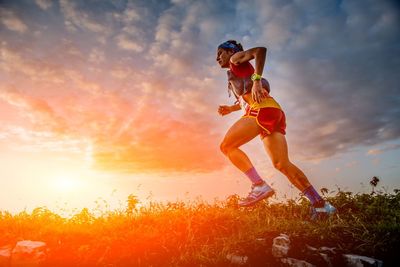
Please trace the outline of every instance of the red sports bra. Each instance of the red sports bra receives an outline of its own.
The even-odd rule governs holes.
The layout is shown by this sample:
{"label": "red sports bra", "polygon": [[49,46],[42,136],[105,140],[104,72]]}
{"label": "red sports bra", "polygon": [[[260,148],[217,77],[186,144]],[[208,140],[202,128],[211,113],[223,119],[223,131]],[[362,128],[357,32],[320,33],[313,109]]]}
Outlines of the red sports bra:
{"label": "red sports bra", "polygon": [[245,62],[241,64],[237,65],[234,64],[230,62],[230,69],[235,76],[240,78],[244,78],[249,77],[254,73],[254,69],[250,62]]}
{"label": "red sports bra", "polygon": [[[245,62],[239,65],[235,65],[230,62],[230,70],[227,71],[228,81],[228,92],[230,96],[230,91],[234,91],[233,92],[237,99],[238,97],[248,93],[251,91],[253,83],[250,76],[254,73],[254,69],[250,62]],[[261,80],[263,89],[264,87],[270,93],[270,87],[268,81],[263,78]]]}

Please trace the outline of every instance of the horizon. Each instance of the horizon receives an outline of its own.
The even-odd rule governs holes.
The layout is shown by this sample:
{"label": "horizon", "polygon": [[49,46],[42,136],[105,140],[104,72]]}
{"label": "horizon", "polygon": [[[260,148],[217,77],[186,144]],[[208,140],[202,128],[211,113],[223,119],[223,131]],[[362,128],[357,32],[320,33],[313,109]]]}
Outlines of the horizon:
{"label": "horizon", "polygon": [[[246,49],[266,45],[268,52],[263,74],[271,84],[271,95],[282,105],[287,117],[287,137],[291,160],[302,168],[315,188],[341,189],[359,193],[371,191],[369,182],[374,175],[380,178],[379,187],[390,192],[400,187],[400,88],[398,84],[400,39],[400,8],[394,1],[330,1],[309,3],[294,1],[198,1],[182,0],[160,1],[75,1],[20,0],[0,2],[0,160],[1,164],[0,189],[0,209],[16,212],[41,206],[77,209],[94,206],[103,200],[115,208],[131,194],[145,200],[151,198],[157,201],[196,200],[199,196],[208,202],[235,194],[243,196],[250,190],[250,183],[245,176],[232,166],[219,150],[219,145],[230,126],[242,115],[241,111],[222,117],[217,114],[218,104],[233,104],[234,100],[227,92],[226,70],[220,69],[215,60],[217,45],[229,39],[238,40]],[[243,147],[259,172],[278,192],[278,201],[297,197],[299,193],[272,165],[258,137]]]}

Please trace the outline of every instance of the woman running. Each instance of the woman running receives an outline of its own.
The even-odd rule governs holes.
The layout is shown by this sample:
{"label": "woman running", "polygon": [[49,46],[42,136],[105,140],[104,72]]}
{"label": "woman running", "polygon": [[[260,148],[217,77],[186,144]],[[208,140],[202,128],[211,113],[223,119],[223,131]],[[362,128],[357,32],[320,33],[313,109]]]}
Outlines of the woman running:
{"label": "woman running", "polygon": [[[267,51],[266,47],[257,47],[244,51],[242,45],[233,40],[229,40],[218,46],[216,59],[221,68],[227,68],[229,92],[233,92],[237,100],[233,106],[219,105],[218,113],[223,116],[243,108],[246,112],[227,132],[220,146],[221,150],[237,168],[243,172],[252,182],[251,190],[247,197],[239,201],[239,205],[243,207],[252,205],[261,200],[272,196],[275,192],[259,175],[248,157],[239,147],[260,135],[265,149],[271,159],[273,166],[287,177],[291,183],[299,189],[310,201],[312,205],[312,217],[315,218],[322,214],[328,215],[333,214],[336,210],[333,206],[322,198],[310,183],[308,179],[302,171],[289,160],[287,143],[285,137],[286,124],[284,112],[277,102],[270,95],[269,83],[262,76]],[[248,61],[255,59],[255,69]]]}

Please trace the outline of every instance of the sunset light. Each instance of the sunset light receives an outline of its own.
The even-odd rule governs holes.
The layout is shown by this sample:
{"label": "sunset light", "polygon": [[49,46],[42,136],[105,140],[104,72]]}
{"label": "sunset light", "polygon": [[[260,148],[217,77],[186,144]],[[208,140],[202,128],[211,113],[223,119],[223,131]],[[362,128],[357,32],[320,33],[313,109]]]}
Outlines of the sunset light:
{"label": "sunset light", "polygon": [[[322,266],[335,266],[338,257],[366,252],[365,256],[397,255],[391,247],[399,247],[400,173],[400,5],[394,0],[327,0],[321,1],[277,0],[0,0],[0,266],[89,266],[282,266],[295,258],[275,257],[271,247],[276,237],[291,245],[289,256],[311,259],[318,259],[316,266],[334,254],[336,258]],[[36,246],[38,253],[26,261],[39,261],[24,265],[25,257],[34,251],[30,246]],[[271,264],[252,264],[268,258]]]}
{"label": "sunset light", "polygon": [[[227,93],[226,72],[216,62],[216,48],[223,41],[236,38],[245,49],[255,46],[267,46],[267,58],[263,74],[270,82],[272,95],[282,107],[287,117],[287,137],[291,159],[309,178],[316,188],[342,186],[364,191],[360,178],[378,174],[387,177],[381,182],[391,188],[395,186],[399,167],[396,161],[400,151],[398,123],[392,123],[399,118],[396,92],[393,88],[397,75],[394,56],[382,61],[382,55],[391,54],[398,31],[396,27],[397,14],[389,3],[381,3],[363,16],[353,5],[333,1],[315,8],[315,20],[323,19],[321,25],[303,17],[309,7],[294,1],[282,10],[279,1],[240,1],[232,3],[232,10],[227,10],[222,2],[193,3],[185,5],[185,1],[161,1],[157,4],[144,1],[105,1],[98,5],[84,1],[36,1],[3,1],[0,5],[0,158],[2,166],[0,201],[13,210],[23,209],[26,205],[22,200],[29,201],[31,206],[53,203],[61,194],[66,202],[89,205],[95,198],[108,196],[115,188],[120,198],[133,193],[142,196],[152,195],[155,200],[173,200],[189,194],[190,198],[201,196],[210,201],[236,193],[243,195],[248,191],[249,181],[221,152],[220,145],[229,128],[244,114],[242,110],[224,117],[218,114],[218,105],[232,105],[236,100]],[[297,196],[299,192],[273,165],[259,139],[255,139],[242,147],[262,177],[268,180],[277,190],[277,197]],[[380,44],[366,46],[365,36]],[[365,47],[368,58],[357,52],[360,47]],[[388,88],[384,94],[375,88]],[[362,65],[363,71],[352,73]],[[360,34],[372,30],[369,36]],[[86,197],[74,197],[77,192]],[[344,99],[352,99],[351,106]]]}
{"label": "sunset light", "polygon": [[54,185],[54,189],[62,193],[79,190],[83,188],[84,184],[82,180],[80,180],[77,178],[66,175],[61,175],[56,177],[55,176],[53,187]]}

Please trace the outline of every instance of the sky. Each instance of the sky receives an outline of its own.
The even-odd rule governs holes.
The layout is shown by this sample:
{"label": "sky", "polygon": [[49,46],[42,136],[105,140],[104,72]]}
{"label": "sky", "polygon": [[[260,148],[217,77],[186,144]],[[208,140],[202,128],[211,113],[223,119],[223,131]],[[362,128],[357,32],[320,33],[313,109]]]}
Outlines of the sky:
{"label": "sky", "polygon": [[[216,111],[220,104],[232,104],[236,100],[228,96],[226,74],[216,63],[216,47],[225,40],[236,39],[246,48],[267,46],[268,52],[263,74],[271,83],[271,94],[281,105],[287,116],[287,137],[291,160],[303,170],[317,189],[325,187],[333,191],[371,192],[369,181],[374,175],[380,178],[380,188],[389,192],[400,187],[400,5],[394,1],[353,0],[349,1],[254,0],[244,1],[180,0],[162,1],[90,0],[86,1],[48,0],[1,0],[0,8],[0,210],[20,211],[40,206],[53,208],[110,207],[124,206],[129,193],[138,196],[141,201],[206,200],[223,199],[232,194],[246,195],[251,184],[220,152],[219,145],[230,126],[242,116],[242,110],[221,118]],[[298,197],[298,191],[273,167],[258,137],[243,147],[258,171],[279,193],[276,201]]]}

